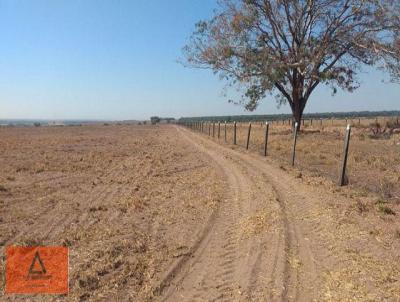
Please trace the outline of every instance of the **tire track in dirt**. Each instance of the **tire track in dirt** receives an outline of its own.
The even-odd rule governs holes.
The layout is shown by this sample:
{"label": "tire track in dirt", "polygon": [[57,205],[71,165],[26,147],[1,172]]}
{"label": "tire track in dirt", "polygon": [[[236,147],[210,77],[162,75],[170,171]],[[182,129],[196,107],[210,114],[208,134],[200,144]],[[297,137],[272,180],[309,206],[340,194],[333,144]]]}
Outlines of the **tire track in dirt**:
{"label": "tire track in dirt", "polygon": [[[204,261],[217,259],[224,257],[225,261],[216,262],[214,266],[209,266],[213,271],[213,275],[218,278],[219,283],[215,286],[218,290],[217,293],[213,293],[212,299],[218,298],[218,293],[223,293],[229,291],[228,285],[232,280],[232,264],[235,257],[236,240],[232,237],[232,233],[229,229],[230,224],[225,222],[226,218],[230,221],[240,212],[236,201],[231,208],[227,208],[220,205],[213,214],[208,224],[205,228],[202,234],[190,253],[191,258],[187,258],[183,259],[172,269],[173,273],[167,276],[167,281],[162,282],[164,286],[169,282],[161,301],[173,301],[177,299],[188,298],[178,294],[175,289],[185,286],[184,283],[190,279],[189,283],[198,284],[188,295],[195,299],[199,299],[203,292],[210,292],[211,286],[207,280],[210,271],[198,269],[208,264]],[[233,192],[234,199],[238,200],[239,191],[240,191],[237,175],[231,173],[227,176],[230,183],[234,183],[235,192]],[[219,245],[224,248],[218,249]],[[220,235],[216,238],[215,234]],[[195,276],[192,275],[195,270]]]}
{"label": "tire track in dirt", "polygon": [[[275,266],[281,269],[274,269],[268,274],[275,283],[274,289],[269,288],[269,300],[309,301],[321,297],[322,285],[322,276],[327,267],[324,263],[329,263],[330,267],[334,267],[337,262],[332,244],[329,249],[319,235],[321,226],[317,224],[305,224],[302,219],[312,212],[315,199],[321,197],[308,194],[304,195],[303,190],[298,190],[297,184],[290,175],[280,169],[276,168],[254,155],[233,150],[183,129],[184,135],[196,136],[196,140],[207,148],[211,148],[221,154],[227,154],[236,165],[241,165],[253,182],[260,178],[264,190],[259,190],[258,194],[267,194],[272,192],[274,196],[273,201],[280,207],[280,226],[283,226],[276,248],[278,255],[269,259],[278,262]],[[281,281],[283,291],[279,294],[275,293],[276,288],[279,288]],[[279,252],[283,244],[284,255],[283,259]],[[313,253],[314,249],[318,258],[318,263]],[[265,266],[263,269],[268,270]]]}
{"label": "tire track in dirt", "polygon": [[[308,229],[307,237],[302,229],[308,228],[302,225],[301,220],[310,209],[313,198],[297,193],[292,179],[277,169],[267,164],[261,160],[240,152],[236,152],[239,159],[248,166],[248,168],[261,174],[265,180],[265,182],[270,184],[278,202],[282,210],[282,216],[285,221],[287,246],[286,254],[288,258],[290,273],[287,273],[288,278],[286,282],[289,286],[285,287],[285,295],[296,300],[306,300],[304,296],[305,289],[308,289],[308,296],[317,296],[318,280],[318,273],[315,265],[316,260],[308,242],[311,241],[310,234],[318,232],[319,225],[312,226],[311,233]],[[326,256],[326,260],[334,261],[331,254]]]}
{"label": "tire track in dirt", "polygon": [[[55,238],[64,231],[67,225],[69,225],[75,221],[80,221],[77,223],[84,223],[86,228],[90,227],[93,224],[97,222],[95,220],[90,222],[89,223],[87,219],[89,215],[90,208],[100,205],[111,205],[115,201],[117,196],[123,196],[127,192],[132,189],[128,186],[127,186],[122,183],[117,182],[115,186],[103,185],[99,186],[92,190],[90,196],[85,204],[85,211],[79,211],[74,215],[65,214],[65,215],[53,221],[52,226],[49,230],[44,239]],[[122,168],[129,159],[129,158],[111,168],[107,174],[103,175],[104,178],[114,180],[121,172]],[[81,200],[83,198],[78,198]]]}
{"label": "tire track in dirt", "polygon": [[[38,213],[33,213],[35,222],[33,225],[27,225],[24,229],[4,243],[4,246],[10,245],[13,242],[15,242],[29,233],[29,238],[39,238],[41,244],[50,238],[57,238],[53,235],[58,232],[59,233],[66,228],[64,227],[70,224],[77,219],[83,220],[88,215],[87,211],[79,212],[75,215],[71,215],[67,213],[64,215],[54,215],[53,212],[57,212],[56,208],[58,204],[53,204],[51,206]],[[87,201],[86,207],[88,208],[99,202],[103,202],[110,199],[121,190],[122,184],[119,185],[119,186],[111,191],[108,186],[99,186],[93,189]],[[114,179],[118,174],[123,163],[110,169],[104,176],[107,179]],[[34,230],[39,229],[35,226],[45,225],[45,224],[49,226],[45,234],[41,233],[39,234]],[[82,200],[82,197],[77,199]]]}
{"label": "tire track in dirt", "polygon": [[[262,167],[266,164],[259,162],[254,162],[245,155],[238,154],[234,161],[237,165],[242,165],[248,174],[259,175],[262,179],[263,185],[273,192],[274,197],[274,201],[278,204],[280,211],[281,224],[283,225],[282,235],[285,255],[283,277],[283,284],[282,300],[307,301],[310,296],[315,296],[311,291],[300,288],[303,285],[309,283],[309,289],[313,288],[314,282],[309,282],[310,280],[315,281],[317,278],[315,272],[315,264],[309,260],[314,258],[306,242],[302,239],[304,236],[295,222],[295,216],[287,205],[288,198],[286,194],[287,188],[279,184],[282,179],[280,177],[278,182],[273,181]],[[307,278],[300,277],[300,266],[303,266],[307,272]],[[275,278],[275,274],[270,277]],[[272,294],[269,299],[273,299]]]}
{"label": "tire track in dirt", "polygon": [[[194,250],[189,259],[169,276],[168,286],[161,293],[161,301],[265,301],[266,299],[274,301],[299,300],[310,300],[310,296],[307,291],[303,294],[299,285],[298,268],[289,256],[298,254],[296,248],[300,243],[297,235],[286,216],[286,210],[270,183],[266,182],[264,176],[257,167],[249,167],[246,161],[238,160],[234,151],[224,148],[198,136],[196,138],[202,142],[198,144],[193,138],[195,134],[179,128],[178,130],[185,139],[211,158],[218,169],[222,170],[228,181],[229,186],[226,199],[220,206],[213,225],[208,230],[207,239],[200,243],[198,249]],[[270,221],[261,220],[268,225],[268,230],[261,229],[259,233],[246,236],[246,227],[253,227],[248,222],[257,217],[260,210],[265,210]]]}
{"label": "tire track in dirt", "polygon": [[[299,252],[299,248],[303,243],[299,234],[298,229],[294,223],[287,217],[292,213],[288,213],[286,206],[285,200],[280,192],[263,171],[260,167],[260,164],[255,164],[250,162],[245,158],[232,157],[232,161],[237,165],[241,166],[247,175],[251,178],[253,182],[258,182],[261,186],[256,194],[267,194],[272,192],[274,198],[268,201],[275,203],[279,209],[279,222],[275,221],[280,227],[280,237],[276,247],[275,257],[270,258],[274,260],[273,267],[270,273],[270,279],[275,281],[275,288],[282,288],[282,291],[277,293],[273,290],[269,292],[268,296],[270,300],[275,300],[308,301],[309,297],[313,296],[299,288],[300,284],[305,281],[299,279],[299,266],[301,265]],[[258,266],[258,270],[266,269]],[[306,257],[312,257],[310,254]],[[311,268],[312,272],[315,269]]]}

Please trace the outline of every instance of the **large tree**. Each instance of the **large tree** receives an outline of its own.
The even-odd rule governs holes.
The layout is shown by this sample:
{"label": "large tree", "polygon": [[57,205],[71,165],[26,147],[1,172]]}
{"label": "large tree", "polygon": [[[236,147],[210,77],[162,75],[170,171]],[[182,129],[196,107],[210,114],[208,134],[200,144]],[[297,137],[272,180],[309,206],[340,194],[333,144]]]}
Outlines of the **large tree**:
{"label": "large tree", "polygon": [[240,102],[245,104],[245,109],[254,110],[262,99],[269,93],[274,95],[280,103],[288,103],[293,113],[293,119],[299,123],[310,95],[320,83],[328,85],[334,94],[340,88],[351,92],[359,86],[356,75],[364,65],[389,70],[393,80],[399,79],[400,61],[400,0],[221,0],[218,8],[211,20],[198,22],[189,43],[184,47],[185,63],[190,66],[200,68],[209,68],[233,85],[239,87],[243,92]]}

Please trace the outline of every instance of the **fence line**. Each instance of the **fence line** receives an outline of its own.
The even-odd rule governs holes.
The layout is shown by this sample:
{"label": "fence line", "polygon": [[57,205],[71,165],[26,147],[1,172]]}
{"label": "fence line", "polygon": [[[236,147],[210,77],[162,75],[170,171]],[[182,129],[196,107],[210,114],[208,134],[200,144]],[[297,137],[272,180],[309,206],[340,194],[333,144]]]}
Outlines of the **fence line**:
{"label": "fence line", "polygon": [[[346,168],[348,156],[351,131],[351,122],[347,125],[341,164],[339,171],[338,186],[348,185],[348,179],[346,175]],[[204,133],[208,124],[208,136],[215,138],[215,122],[197,121],[199,122],[192,122],[180,123],[184,126],[194,131]],[[298,123],[296,122],[292,128],[293,134],[293,140],[291,161],[291,165],[294,166],[296,157],[296,146],[298,138]],[[269,141],[269,130],[271,122],[260,123],[261,128],[265,127],[264,136],[263,155],[267,156],[268,145]],[[233,144],[237,146],[237,134],[238,128],[243,128],[243,123],[238,123],[234,120],[233,125]],[[246,150],[248,150],[250,145],[251,132],[253,123],[249,122],[247,131]],[[227,142],[228,124],[226,120],[224,123],[224,140],[226,144]],[[221,134],[221,122],[218,122],[217,135],[219,141]],[[282,125],[286,125],[286,120],[281,120]],[[287,121],[288,125],[292,125],[291,119]],[[310,119],[309,124],[312,125],[312,119]],[[323,124],[322,118],[319,125]],[[304,118],[301,123],[304,125]],[[275,121],[275,123],[279,125],[279,122]],[[360,118],[357,122],[360,123]]]}

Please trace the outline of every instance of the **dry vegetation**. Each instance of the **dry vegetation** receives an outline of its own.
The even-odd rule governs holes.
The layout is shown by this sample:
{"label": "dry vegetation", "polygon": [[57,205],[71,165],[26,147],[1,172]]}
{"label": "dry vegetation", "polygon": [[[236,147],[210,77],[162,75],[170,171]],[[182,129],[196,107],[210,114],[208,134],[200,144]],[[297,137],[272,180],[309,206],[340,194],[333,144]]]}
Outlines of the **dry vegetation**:
{"label": "dry vegetation", "polygon": [[[389,135],[374,135],[376,119],[350,119],[346,121],[353,125],[347,169],[349,183],[352,187],[367,193],[375,193],[378,198],[378,209],[389,207],[395,212],[400,212],[400,130],[395,130]],[[310,120],[306,121],[298,137],[296,153],[296,165],[301,170],[310,172],[313,176],[323,176],[337,183],[342,157],[346,120],[314,120],[311,126]],[[283,163],[290,163],[293,140],[291,126],[286,122],[278,121],[270,123],[268,151],[269,156]],[[252,127],[249,150],[262,154],[264,146],[265,127],[263,122],[254,122]],[[237,123],[237,143],[239,147],[246,147],[248,123]],[[232,145],[233,137],[233,124],[227,124],[227,143]],[[378,118],[378,122],[383,129],[387,122],[396,123],[396,119]],[[221,143],[224,139],[224,127],[221,123]],[[386,213],[393,213],[387,210],[382,211]]]}
{"label": "dry vegetation", "polygon": [[[132,301],[144,301],[150,299],[164,272],[179,255],[186,252],[196,239],[196,233],[192,230],[200,230],[220,198],[220,178],[203,157],[196,154],[191,147],[178,139],[178,133],[170,128],[158,128],[147,126],[87,126],[79,127],[0,128],[0,164],[2,168],[0,174],[0,248],[3,255],[5,247],[11,245],[62,245],[70,247],[70,293],[68,297],[46,296],[36,297],[44,301],[97,301],[103,297],[115,301],[122,298]],[[29,296],[3,296],[2,301],[31,300]],[[4,268],[4,257],[0,262],[1,272]],[[0,283],[4,285],[4,275],[0,274]]]}
{"label": "dry vegetation", "polygon": [[[232,126],[228,127],[227,145],[240,152],[216,145],[204,134],[203,139],[172,126],[140,126],[120,125],[72,127],[30,127],[0,128],[0,243],[1,253],[8,245],[62,245],[70,247],[70,294],[66,296],[38,296],[35,301],[90,301],[107,300],[148,301],[163,293],[159,286],[167,288],[168,273],[182,258],[197,263],[197,270],[186,281],[188,290],[202,285],[193,281],[203,276],[210,284],[209,292],[217,291],[214,278],[225,274],[210,274],[224,268],[227,252],[231,252],[238,269],[235,273],[240,281],[249,251],[255,252],[253,244],[266,240],[258,249],[268,263],[275,261],[270,254],[272,248],[284,248],[267,236],[295,227],[303,231],[291,245],[292,251],[281,261],[282,268],[288,260],[291,270],[302,271],[314,256],[318,279],[324,287],[318,294],[328,301],[366,300],[370,297],[400,297],[398,273],[400,238],[400,187],[400,133],[394,133],[388,138],[371,139],[370,121],[364,120],[359,126],[357,119],[353,128],[348,169],[350,187],[339,188],[336,184],[343,145],[345,121],[305,124],[298,140],[296,168],[292,169],[289,164],[292,140],[291,126],[274,123],[270,126],[269,159],[258,156],[263,151],[264,129],[262,123],[253,123],[249,154],[244,154],[248,124],[238,125],[238,146],[232,146]],[[0,301],[30,301],[31,296],[1,296]],[[293,253],[298,245],[308,246],[313,256]],[[266,275],[271,266],[254,264],[254,270]],[[208,228],[208,240],[200,241],[204,228]],[[219,142],[223,144],[224,131],[222,126]],[[0,259],[0,270],[4,269],[5,258]],[[237,250],[225,250],[228,245],[236,246]],[[266,289],[255,281],[258,289]],[[286,284],[291,291],[296,286]],[[201,242],[202,249],[195,249]],[[0,281],[4,285],[4,274]]]}

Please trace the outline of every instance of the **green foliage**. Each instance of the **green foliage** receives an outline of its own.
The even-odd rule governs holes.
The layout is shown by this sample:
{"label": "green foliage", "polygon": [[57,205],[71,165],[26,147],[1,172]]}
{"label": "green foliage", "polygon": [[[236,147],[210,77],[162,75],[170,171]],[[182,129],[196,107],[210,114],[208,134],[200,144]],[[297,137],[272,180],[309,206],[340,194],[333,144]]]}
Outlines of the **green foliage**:
{"label": "green foliage", "polygon": [[151,120],[151,124],[155,125],[156,124],[160,122],[160,118],[157,116],[153,116],[149,119]]}
{"label": "green foliage", "polygon": [[379,204],[378,207],[378,211],[386,215],[396,215],[396,213],[389,207],[383,204]]}
{"label": "green foliage", "polygon": [[316,87],[322,83],[331,88],[334,95],[340,89],[351,92],[358,88],[357,74],[361,71],[361,67],[367,65],[390,71],[393,79],[400,79],[400,5],[398,1],[388,0],[339,1],[316,0],[312,1],[286,0],[282,1],[272,0],[222,0],[220,8],[211,20],[198,22],[189,43],[183,49],[186,60],[186,65],[199,68],[210,68],[230,85],[238,87],[242,93],[240,100],[231,102],[243,104],[247,110],[253,111],[268,93],[276,96],[278,104],[289,103],[296,120],[300,119],[307,102]]}

